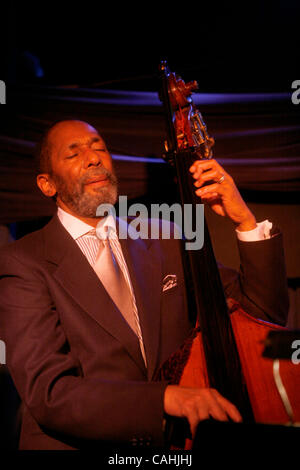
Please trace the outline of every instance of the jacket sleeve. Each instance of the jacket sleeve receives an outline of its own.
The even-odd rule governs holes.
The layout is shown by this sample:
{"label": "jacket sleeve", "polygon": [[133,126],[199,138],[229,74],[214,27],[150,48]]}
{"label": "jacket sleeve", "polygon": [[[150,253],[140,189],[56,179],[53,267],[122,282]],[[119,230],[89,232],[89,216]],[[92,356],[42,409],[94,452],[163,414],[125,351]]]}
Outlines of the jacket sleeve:
{"label": "jacket sleeve", "polygon": [[79,362],[70,349],[66,336],[41,271],[35,266],[22,262],[15,256],[2,252],[0,254],[0,336],[6,345],[7,366],[22,400],[41,429],[56,436],[66,436],[77,440],[128,442],[135,438],[150,438],[153,445],[161,445],[163,441],[163,397],[166,383],[151,383],[140,381],[108,381],[84,376]]}
{"label": "jacket sleeve", "polygon": [[267,321],[285,325],[287,320],[289,306],[289,302],[282,234],[278,233],[269,239],[255,242],[250,242],[238,241],[238,245],[240,257],[240,267],[239,272],[225,267],[219,263],[219,269],[226,296],[228,298],[232,298],[239,302],[246,312],[255,317]]}

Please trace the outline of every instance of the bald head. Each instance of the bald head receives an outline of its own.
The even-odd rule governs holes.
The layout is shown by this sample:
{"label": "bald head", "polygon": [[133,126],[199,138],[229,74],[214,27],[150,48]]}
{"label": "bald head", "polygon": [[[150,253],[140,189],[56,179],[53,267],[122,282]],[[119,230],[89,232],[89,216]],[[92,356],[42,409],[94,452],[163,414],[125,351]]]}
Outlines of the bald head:
{"label": "bald head", "polygon": [[48,131],[48,140],[52,145],[56,145],[61,139],[66,133],[71,136],[80,134],[83,131],[89,131],[98,134],[97,130],[92,126],[88,123],[80,120],[64,120],[57,122],[53,125],[52,125]]}

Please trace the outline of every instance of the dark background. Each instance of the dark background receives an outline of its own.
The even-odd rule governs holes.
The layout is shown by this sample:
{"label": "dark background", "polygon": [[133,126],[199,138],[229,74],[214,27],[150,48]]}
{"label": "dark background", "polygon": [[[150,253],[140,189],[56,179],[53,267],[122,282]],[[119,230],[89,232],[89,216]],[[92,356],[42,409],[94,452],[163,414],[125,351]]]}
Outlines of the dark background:
{"label": "dark background", "polygon": [[[163,59],[167,59],[171,67],[184,75],[186,80],[190,77],[199,81],[201,91],[290,91],[291,82],[295,79],[299,62],[298,32],[299,28],[299,2],[295,0],[275,0],[271,2],[254,0],[250,2],[179,2],[112,2],[109,7],[106,2],[40,2],[35,4],[10,2],[2,11],[2,27],[7,27],[2,43],[4,69],[0,78],[10,82],[38,81],[49,84],[78,84],[82,86],[101,84],[110,87],[140,89],[156,89],[155,77],[159,62]],[[37,79],[37,67],[32,56],[39,59],[44,74]]]}
{"label": "dark background", "polygon": [[[181,74],[185,80],[198,80],[200,92],[291,92],[291,83],[299,77],[299,0],[275,0],[271,2],[260,0],[233,2],[200,1],[188,2],[151,2],[86,2],[22,2],[11,1],[1,5],[0,55],[0,80],[5,80],[7,87],[7,110],[10,106],[10,90],[26,84],[58,85],[158,91],[158,67],[161,60],[167,60],[171,69]],[[295,197],[290,205],[270,204],[255,204],[251,206],[260,220],[267,218],[280,221],[285,235],[291,303],[290,327],[300,327],[299,307],[300,276],[297,255],[299,248],[299,202]],[[0,449],[14,448],[17,441],[10,410],[17,410],[18,398],[13,390],[3,367],[0,376]],[[45,115],[35,114],[31,106],[24,110],[16,102],[15,109],[3,112],[1,135],[5,126],[9,136],[20,137],[18,133],[24,131],[24,140],[35,140],[25,135],[28,128],[32,133],[47,120]],[[229,241],[232,237],[232,226],[220,230],[219,222],[211,222],[213,239],[217,241],[216,249],[217,258],[230,262],[236,246],[229,246]],[[14,226],[26,232],[37,228],[35,220]],[[21,122],[26,113],[34,115],[27,128],[14,124]],[[9,112],[13,116],[11,128],[7,118]],[[27,194],[23,187],[20,195]],[[15,165],[8,160],[8,165]]]}

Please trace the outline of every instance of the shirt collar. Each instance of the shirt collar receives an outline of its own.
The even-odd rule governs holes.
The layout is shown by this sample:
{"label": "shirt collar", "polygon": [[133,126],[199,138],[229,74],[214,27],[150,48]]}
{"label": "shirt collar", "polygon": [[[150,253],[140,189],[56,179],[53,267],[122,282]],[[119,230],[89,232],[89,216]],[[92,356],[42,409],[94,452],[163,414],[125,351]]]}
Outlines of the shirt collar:
{"label": "shirt collar", "polygon": [[[88,232],[95,228],[94,227],[84,222],[76,217],[65,211],[62,208],[58,207],[57,211],[57,215],[60,221],[64,227],[75,240],[86,234]],[[99,234],[103,234],[103,237],[100,235],[100,238],[107,238],[107,233],[109,237],[116,235],[116,225],[115,220],[112,214],[108,214],[107,216],[100,220],[97,226],[97,233],[99,237]]]}

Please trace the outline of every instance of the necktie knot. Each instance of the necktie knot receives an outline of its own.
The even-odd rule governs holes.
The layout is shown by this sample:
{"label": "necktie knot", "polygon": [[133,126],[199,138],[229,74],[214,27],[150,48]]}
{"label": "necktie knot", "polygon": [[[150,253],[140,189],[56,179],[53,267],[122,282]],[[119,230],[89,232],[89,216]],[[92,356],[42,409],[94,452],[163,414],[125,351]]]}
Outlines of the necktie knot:
{"label": "necktie knot", "polygon": [[95,237],[98,239],[102,240],[106,240],[110,237],[112,232],[110,228],[111,227],[100,227],[102,228],[97,227],[92,229],[87,232],[86,232],[84,236],[88,236]]}
{"label": "necktie knot", "polygon": [[96,229],[96,236],[101,240],[106,240],[115,236],[115,232],[113,228],[109,225],[99,225],[99,223]]}
{"label": "necktie knot", "polygon": [[96,237],[97,236],[96,231],[96,229],[94,228],[90,230],[90,231],[85,234],[85,236],[92,236]]}
{"label": "necktie knot", "polygon": [[115,261],[108,235],[109,232],[107,230],[103,230],[99,233],[98,228],[94,228],[85,233],[82,237],[83,242],[88,248],[88,259],[93,267],[95,263],[103,254],[103,249],[104,251],[108,250],[110,256],[113,260],[115,266]]}

